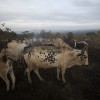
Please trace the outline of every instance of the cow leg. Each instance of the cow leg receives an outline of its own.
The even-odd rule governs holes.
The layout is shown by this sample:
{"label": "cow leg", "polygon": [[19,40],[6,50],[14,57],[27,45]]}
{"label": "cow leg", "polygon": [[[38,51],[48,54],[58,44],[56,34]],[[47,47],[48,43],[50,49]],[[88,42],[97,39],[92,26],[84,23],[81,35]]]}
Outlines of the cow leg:
{"label": "cow leg", "polygon": [[40,75],[37,67],[34,71],[38,77],[41,81],[45,81],[44,80]]}
{"label": "cow leg", "polygon": [[88,58],[88,54],[86,50],[85,52],[87,56],[85,64],[86,65],[90,64],[89,63]]}
{"label": "cow leg", "polygon": [[59,76],[60,72],[60,68],[57,68],[57,79],[60,80],[61,80]]}
{"label": "cow leg", "polygon": [[7,91],[11,90],[10,89],[10,85],[9,81],[7,77],[7,74],[5,72],[1,77],[4,81],[5,82],[7,87]]}
{"label": "cow leg", "polygon": [[14,89],[15,85],[15,76],[13,72],[13,70],[9,73],[12,81],[12,91]]}
{"label": "cow leg", "polygon": [[31,72],[27,67],[26,71],[29,83],[32,84],[32,79],[31,81],[30,72]]}
{"label": "cow leg", "polygon": [[66,82],[64,74],[65,74],[65,68],[63,67],[61,68],[62,80],[64,82]]}

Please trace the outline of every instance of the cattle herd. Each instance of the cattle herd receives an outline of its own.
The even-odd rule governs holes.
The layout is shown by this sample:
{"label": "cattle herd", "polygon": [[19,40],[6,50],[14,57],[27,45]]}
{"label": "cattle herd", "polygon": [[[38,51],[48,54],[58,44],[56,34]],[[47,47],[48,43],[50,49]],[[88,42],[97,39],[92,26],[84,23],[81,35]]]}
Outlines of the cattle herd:
{"label": "cattle herd", "polygon": [[[6,89],[4,90],[11,91],[12,94],[14,90],[15,92],[17,87],[18,88],[16,85],[18,81],[18,79],[16,73],[16,69],[20,72],[18,72],[19,74],[22,69],[23,71],[23,78],[25,78],[30,85],[33,84],[32,76],[34,75],[34,77],[39,78],[40,82],[43,81],[44,85],[46,81],[42,76],[41,71],[41,69],[48,72],[48,69],[56,69],[56,73],[53,75],[55,75],[56,74],[57,80],[61,80],[62,84],[67,84],[66,79],[65,80],[66,76],[65,72],[67,68],[68,69],[75,67],[73,66],[81,66],[82,68],[85,67],[87,68],[89,64],[90,61],[88,61],[88,53],[90,52],[83,48],[81,49],[75,49],[71,48],[68,44],[64,43],[61,39],[57,38],[59,39],[54,39],[49,45],[45,44],[46,43],[39,45],[31,44],[31,45],[24,42],[17,42],[16,40],[10,41],[12,42],[7,43],[7,46],[3,48],[0,48],[0,76],[3,82],[5,82],[4,85],[6,82]],[[20,90],[21,92],[21,88],[20,86]],[[5,85],[2,86],[5,87]]]}

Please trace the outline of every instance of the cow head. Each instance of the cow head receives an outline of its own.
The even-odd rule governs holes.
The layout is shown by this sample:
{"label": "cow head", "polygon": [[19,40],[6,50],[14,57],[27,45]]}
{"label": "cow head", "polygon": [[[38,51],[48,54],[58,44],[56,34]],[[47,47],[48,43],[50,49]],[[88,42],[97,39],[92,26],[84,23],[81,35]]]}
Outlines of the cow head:
{"label": "cow head", "polygon": [[84,65],[88,65],[88,56],[87,51],[84,51],[84,53],[82,52],[77,55],[79,58],[80,56],[80,59],[83,64]]}
{"label": "cow head", "polygon": [[76,61],[78,59],[82,65],[88,65],[88,55],[86,51],[83,52],[82,50],[76,50],[75,48],[74,53],[74,54]]}

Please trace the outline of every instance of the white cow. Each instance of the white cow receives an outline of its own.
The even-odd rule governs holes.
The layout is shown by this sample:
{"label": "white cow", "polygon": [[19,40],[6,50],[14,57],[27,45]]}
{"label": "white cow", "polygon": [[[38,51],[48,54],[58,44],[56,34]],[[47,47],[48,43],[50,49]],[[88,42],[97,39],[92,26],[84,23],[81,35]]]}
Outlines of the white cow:
{"label": "white cow", "polygon": [[18,44],[16,40],[12,40],[14,41],[9,42],[7,45],[8,48],[15,48]]}
{"label": "white cow", "polygon": [[36,50],[30,53],[30,54],[28,53],[24,55],[25,63],[26,61],[27,66],[26,73],[27,71],[28,81],[31,83],[32,82],[30,77],[30,73],[33,69],[34,71],[37,75],[40,80],[44,80],[43,79],[40,75],[38,71],[39,68],[49,68],[56,67],[57,69],[57,79],[61,79],[59,77],[60,68],[61,69],[62,77],[63,82],[65,82],[65,78],[64,76],[66,68],[69,68],[75,65],[81,65],[83,64],[88,65],[88,56],[86,50],[84,54],[85,55],[82,55],[81,50],[77,50],[75,49],[71,50],[67,50],[61,51],[59,50],[57,51],[53,49],[54,50],[46,50],[48,49],[43,50],[39,48],[39,50]]}
{"label": "white cow", "polygon": [[61,38],[56,38],[55,40],[54,38],[52,44],[57,47],[61,48],[65,48],[69,50],[70,50],[74,49],[72,48],[64,42],[63,41]]}
{"label": "white cow", "polygon": [[25,43],[21,43],[14,48],[6,48],[5,51],[6,56],[13,59],[15,61],[20,61],[19,63],[20,65],[22,55],[22,52],[27,45]]}
{"label": "white cow", "polygon": [[15,85],[15,75],[14,75],[12,63],[13,63],[11,59],[7,59],[5,58],[3,50],[2,51],[1,53],[0,51],[0,76],[6,84],[7,88],[7,91],[11,90],[10,89],[10,81],[8,79],[7,75],[9,74],[11,78],[12,84],[12,91],[14,89]]}

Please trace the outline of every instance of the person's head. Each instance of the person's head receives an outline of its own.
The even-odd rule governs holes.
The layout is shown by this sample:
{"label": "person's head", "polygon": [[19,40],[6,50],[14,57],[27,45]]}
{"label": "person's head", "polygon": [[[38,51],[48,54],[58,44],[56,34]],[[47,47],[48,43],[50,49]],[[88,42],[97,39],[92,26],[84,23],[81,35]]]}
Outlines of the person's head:
{"label": "person's head", "polygon": [[68,39],[73,39],[73,34],[74,33],[70,32],[68,34]]}

